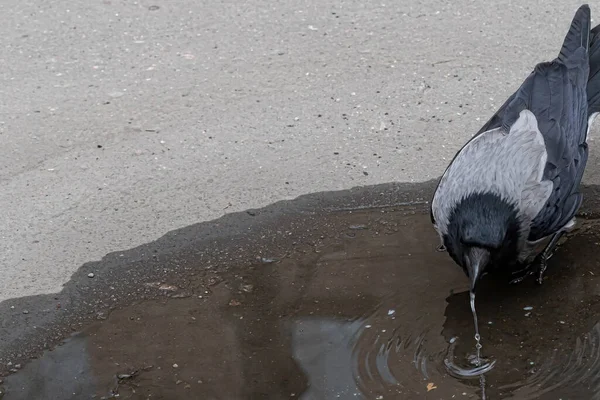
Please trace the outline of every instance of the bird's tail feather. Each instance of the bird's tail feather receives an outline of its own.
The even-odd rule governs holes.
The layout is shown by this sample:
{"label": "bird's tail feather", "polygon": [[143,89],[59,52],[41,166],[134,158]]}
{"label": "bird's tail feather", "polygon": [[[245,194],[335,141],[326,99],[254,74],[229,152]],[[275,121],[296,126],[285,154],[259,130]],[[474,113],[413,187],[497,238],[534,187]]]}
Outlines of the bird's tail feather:
{"label": "bird's tail feather", "polygon": [[591,13],[589,5],[585,4],[580,6],[573,18],[568,32],[565,37],[558,58],[562,62],[568,65],[574,55],[579,61],[581,56],[575,56],[582,53],[577,51],[582,48],[584,52],[589,48],[591,23]]}
{"label": "bird's tail feather", "polygon": [[590,67],[587,87],[588,109],[588,115],[591,115],[600,111],[600,25],[593,28],[590,34],[589,55],[589,67]]}

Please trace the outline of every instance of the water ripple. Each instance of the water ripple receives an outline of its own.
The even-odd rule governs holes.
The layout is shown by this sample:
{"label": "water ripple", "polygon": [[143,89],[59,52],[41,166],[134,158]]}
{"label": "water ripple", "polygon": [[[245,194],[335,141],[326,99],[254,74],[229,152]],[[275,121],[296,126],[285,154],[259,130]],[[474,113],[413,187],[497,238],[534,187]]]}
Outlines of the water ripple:
{"label": "water ripple", "polygon": [[540,366],[533,373],[526,378],[517,382],[500,386],[500,389],[513,391],[513,399],[527,400],[540,398],[541,396],[563,388],[580,386],[588,388],[594,399],[600,399],[600,322],[593,327],[589,333],[576,339],[573,351],[568,356],[559,356],[559,351],[555,349],[551,354],[544,359],[539,360],[535,364]]}

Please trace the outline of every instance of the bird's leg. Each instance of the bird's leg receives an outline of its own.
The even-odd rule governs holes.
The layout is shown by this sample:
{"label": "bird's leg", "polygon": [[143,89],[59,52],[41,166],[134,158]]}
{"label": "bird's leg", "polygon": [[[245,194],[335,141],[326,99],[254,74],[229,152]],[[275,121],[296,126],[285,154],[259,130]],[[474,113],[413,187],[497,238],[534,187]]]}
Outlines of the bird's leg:
{"label": "bird's leg", "polygon": [[540,264],[537,270],[538,275],[536,280],[538,284],[542,285],[543,281],[543,277],[545,272],[547,268],[547,264],[548,260],[552,257],[557,246],[558,242],[564,233],[564,230],[562,230],[556,233],[555,233],[551,240],[543,251],[540,255]]}

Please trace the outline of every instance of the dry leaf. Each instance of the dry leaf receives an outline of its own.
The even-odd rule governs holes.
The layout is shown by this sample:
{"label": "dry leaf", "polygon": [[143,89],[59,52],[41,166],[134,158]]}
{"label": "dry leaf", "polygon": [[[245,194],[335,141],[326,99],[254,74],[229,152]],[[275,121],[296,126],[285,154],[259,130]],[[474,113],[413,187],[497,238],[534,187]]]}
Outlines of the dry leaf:
{"label": "dry leaf", "polygon": [[434,383],[428,383],[427,386],[427,390],[428,392],[432,390],[437,388]]}

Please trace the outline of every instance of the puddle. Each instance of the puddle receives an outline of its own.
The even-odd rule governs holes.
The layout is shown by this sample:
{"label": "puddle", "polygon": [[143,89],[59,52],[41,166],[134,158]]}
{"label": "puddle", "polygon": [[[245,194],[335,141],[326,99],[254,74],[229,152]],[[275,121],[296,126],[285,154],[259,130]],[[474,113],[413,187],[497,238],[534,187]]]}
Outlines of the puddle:
{"label": "puddle", "polygon": [[[283,399],[481,399],[479,379],[458,379],[447,374],[445,358],[458,365],[468,366],[475,349],[467,279],[447,255],[436,251],[437,241],[425,205],[316,212],[278,220],[261,231],[247,231],[269,245],[235,261],[211,262],[201,254],[216,251],[213,247],[194,248],[178,259],[177,275],[157,266],[159,275],[137,279],[128,302],[108,309],[89,308],[90,319],[69,328],[78,332],[3,380],[4,400],[31,399]],[[600,225],[588,220],[552,257],[545,284],[539,287],[532,279],[514,286],[484,278],[476,300],[484,356],[497,361],[493,369],[485,375],[487,399],[600,399],[600,268],[597,261],[600,239]],[[231,253],[242,252],[234,240],[226,239]],[[84,290],[80,282],[78,288],[89,297],[100,289]],[[136,261],[138,270],[146,264]]]}

